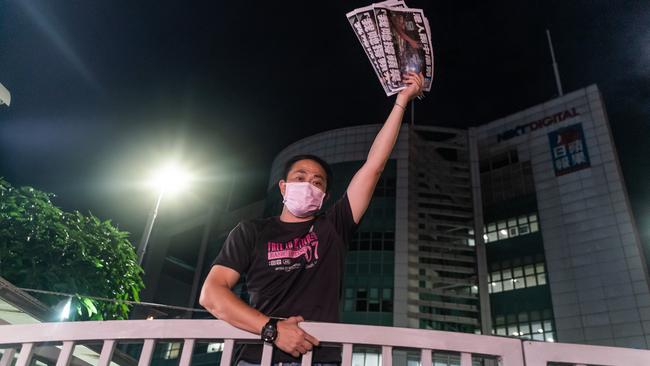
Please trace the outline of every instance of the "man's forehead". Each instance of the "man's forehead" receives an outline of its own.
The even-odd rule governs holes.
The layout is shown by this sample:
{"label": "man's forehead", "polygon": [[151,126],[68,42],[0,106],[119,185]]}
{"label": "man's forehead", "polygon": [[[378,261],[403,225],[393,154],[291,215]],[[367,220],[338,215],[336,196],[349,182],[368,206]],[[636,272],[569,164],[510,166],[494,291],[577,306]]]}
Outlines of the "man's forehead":
{"label": "man's forehead", "polygon": [[303,171],[308,173],[321,175],[322,177],[326,177],[326,173],[324,169],[320,164],[315,161],[308,159],[303,159],[295,162],[291,168],[290,172]]}

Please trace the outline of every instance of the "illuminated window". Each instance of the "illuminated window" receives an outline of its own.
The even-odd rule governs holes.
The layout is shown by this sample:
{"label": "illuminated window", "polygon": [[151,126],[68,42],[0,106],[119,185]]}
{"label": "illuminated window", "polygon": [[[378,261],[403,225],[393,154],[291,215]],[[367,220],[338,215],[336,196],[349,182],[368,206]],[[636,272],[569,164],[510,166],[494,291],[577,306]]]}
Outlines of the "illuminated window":
{"label": "illuminated window", "polygon": [[220,343],[212,343],[208,344],[206,353],[212,353],[219,352],[223,352],[224,348],[224,343],[218,342]]}
{"label": "illuminated window", "polygon": [[511,238],[528,234],[539,231],[538,217],[536,213],[530,213],[532,214],[518,216],[495,222],[489,223],[484,226],[484,233],[483,238],[486,243],[494,242],[500,240]]}
{"label": "illuminated window", "polygon": [[488,285],[489,293],[495,293],[537,286],[546,284],[546,275],[544,263],[537,263],[535,264],[528,264],[521,266],[517,266],[510,268],[505,268],[500,270],[494,271],[489,274],[489,281]]}
{"label": "illuminated window", "polygon": [[498,335],[517,337],[521,338],[551,342],[555,342],[556,336],[555,336],[553,319],[551,309],[546,309],[539,311],[525,311],[517,314],[499,315],[494,318],[494,325],[492,333]]}

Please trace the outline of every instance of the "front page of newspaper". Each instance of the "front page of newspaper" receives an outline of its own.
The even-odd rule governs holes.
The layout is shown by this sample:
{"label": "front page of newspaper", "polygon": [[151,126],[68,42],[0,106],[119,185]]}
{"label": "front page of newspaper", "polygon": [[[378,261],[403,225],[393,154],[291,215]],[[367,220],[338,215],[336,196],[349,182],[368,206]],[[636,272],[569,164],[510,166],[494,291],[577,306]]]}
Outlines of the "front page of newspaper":
{"label": "front page of newspaper", "polygon": [[372,65],[386,94],[390,96],[405,88],[402,76],[408,72],[421,72],[424,76],[424,91],[430,91],[433,77],[434,67],[433,50],[431,44],[431,34],[428,20],[421,9],[408,8],[403,0],[389,0],[365,7],[356,9],[346,14],[347,18]]}
{"label": "front page of newspaper", "polygon": [[422,73],[425,79],[424,90],[429,91],[431,86],[431,82],[433,77],[433,57],[430,39],[430,33],[428,30],[428,23],[425,18],[421,9],[401,8],[385,8],[375,7],[375,13],[377,17],[378,26],[382,32],[385,32],[383,24],[384,18],[388,20],[392,38],[392,45],[398,65],[401,85],[403,87],[401,76],[409,72]]}

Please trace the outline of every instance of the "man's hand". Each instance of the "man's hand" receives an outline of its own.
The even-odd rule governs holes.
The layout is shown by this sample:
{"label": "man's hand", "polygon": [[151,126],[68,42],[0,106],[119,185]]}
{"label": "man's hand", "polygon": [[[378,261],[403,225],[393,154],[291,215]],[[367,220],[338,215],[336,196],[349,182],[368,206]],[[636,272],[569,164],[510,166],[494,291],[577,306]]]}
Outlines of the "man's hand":
{"label": "man's hand", "polygon": [[408,87],[402,90],[401,90],[398,96],[398,99],[406,98],[406,101],[409,101],[415,97],[421,95],[423,86],[424,78],[422,73],[416,74],[411,72],[404,75],[404,82]]}
{"label": "man's hand", "polygon": [[290,354],[295,357],[299,357],[311,350],[313,346],[318,346],[319,340],[307,333],[298,326],[298,322],[302,322],[305,320],[300,316],[294,316],[284,320],[277,322],[277,338],[275,341],[275,345],[280,349]]}

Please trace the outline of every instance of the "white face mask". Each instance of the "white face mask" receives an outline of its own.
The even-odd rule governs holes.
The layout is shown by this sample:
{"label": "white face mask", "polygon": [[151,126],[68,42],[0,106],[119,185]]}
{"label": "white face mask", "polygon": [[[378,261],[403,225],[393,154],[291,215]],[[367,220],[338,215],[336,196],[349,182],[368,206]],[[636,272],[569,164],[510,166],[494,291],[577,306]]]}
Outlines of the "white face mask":
{"label": "white face mask", "polygon": [[295,216],[301,218],[311,216],[317,212],[321,207],[326,194],[318,188],[308,182],[287,182],[285,185],[285,192],[283,202],[289,211]]}

